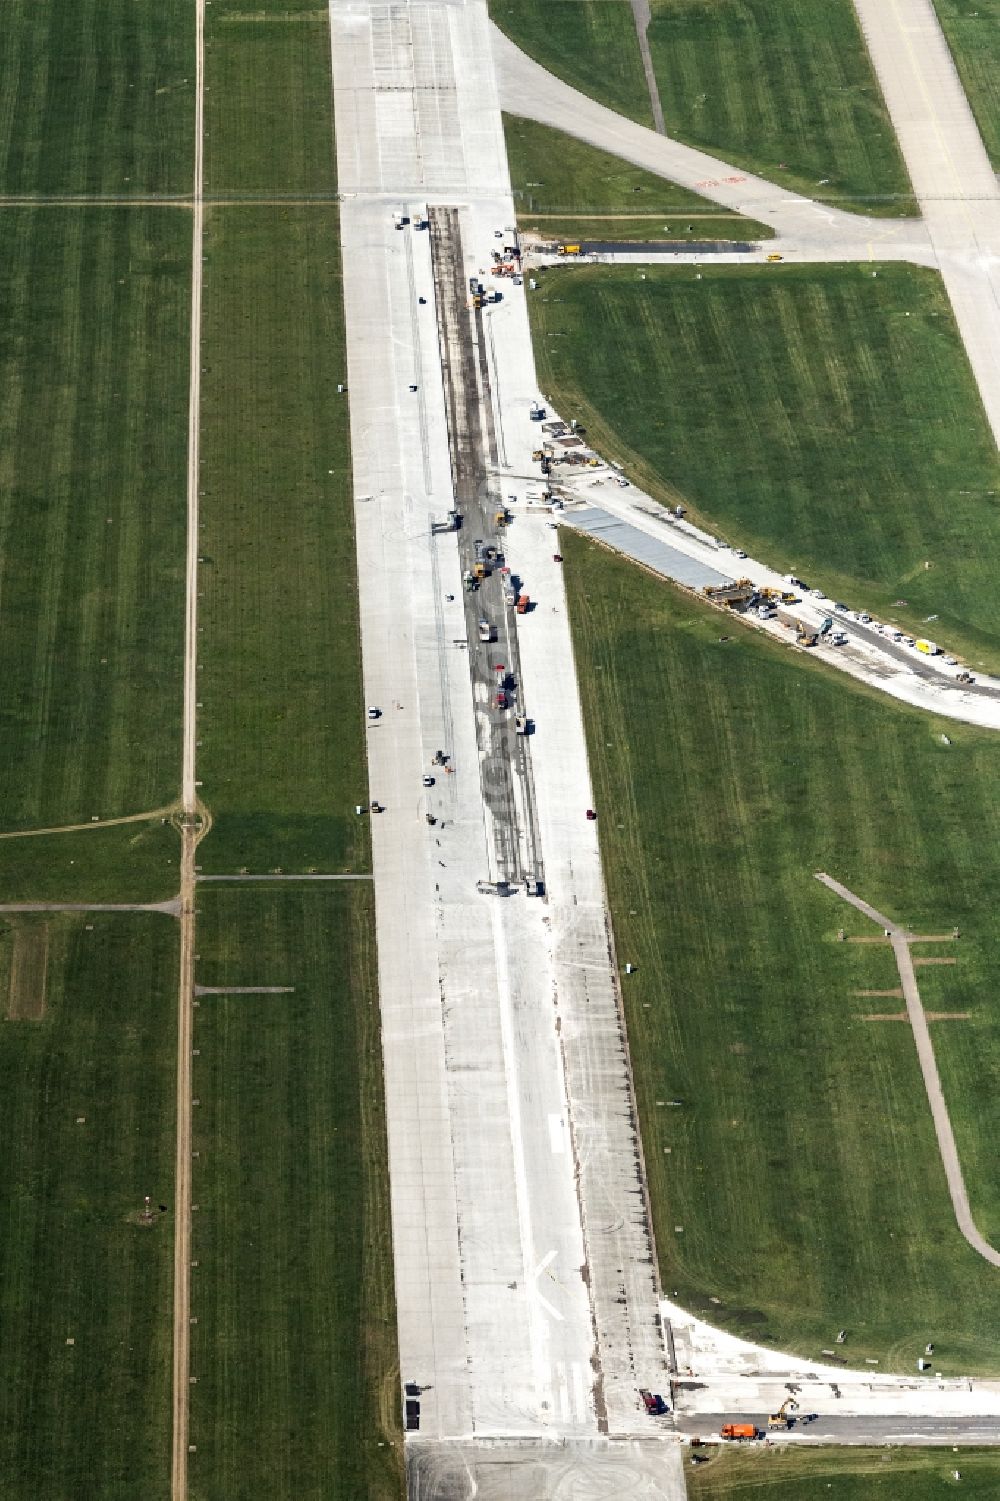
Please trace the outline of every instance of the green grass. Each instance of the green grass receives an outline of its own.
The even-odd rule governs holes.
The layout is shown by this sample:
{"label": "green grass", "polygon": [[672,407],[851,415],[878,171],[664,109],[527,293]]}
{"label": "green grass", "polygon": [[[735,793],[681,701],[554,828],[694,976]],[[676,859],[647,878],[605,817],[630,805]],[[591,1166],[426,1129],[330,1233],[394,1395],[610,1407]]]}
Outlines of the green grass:
{"label": "green grass", "polygon": [[[957,1491],[965,1501],[992,1501],[1000,1489],[1000,1463],[995,1450],[953,1449],[807,1450],[778,1446],[768,1450],[726,1450],[707,1464],[687,1469],[687,1490],[690,1501],[755,1501],[763,1494],[771,1501],[803,1501],[804,1497],[820,1496],[831,1501],[936,1501]],[[962,1481],[955,1482],[952,1471],[959,1469]]]}
{"label": "green grass", "polygon": [[[648,39],[667,130],[669,135],[797,191],[867,213],[895,215],[915,212],[911,187],[850,0],[685,0],[652,0]],[[626,0],[491,0],[491,17],[520,47],[557,76],[611,108],[648,126],[653,121],[631,7]]]}
{"label": "green grass", "polygon": [[292,985],[294,994],[201,998],[196,1015],[195,1214],[192,1367],[199,1380],[192,1391],[191,1501],[391,1499],[400,1494],[401,1452],[378,1007],[375,986],[373,895],[365,884],[336,888],[202,888],[199,894],[199,984]]}
{"label": "green grass", "polygon": [[991,998],[1000,955],[1000,871],[988,855],[1000,837],[1000,743],[995,736],[909,712],[743,627],[728,633],[719,614],[571,535],[563,543],[607,883],[619,957],[638,966],[623,988],[663,1285],[682,1305],[743,1335],[814,1357],[846,1326],[848,1359],[911,1372],[926,1340],[935,1341],[935,1367],[949,1374],[999,1370],[996,1272],[966,1245],[955,1225],[910,1030],[900,1022],[865,1022],[863,1016],[900,1010],[900,1002],[855,995],[899,984],[888,948],[836,942],[836,933],[871,934],[872,926],[813,879],[824,869],[888,914],[927,934],[961,928],[955,969],[917,972],[928,1008],[968,1011],[974,1020],[931,1024],[972,1199],[983,1230],[1000,1245],[1000,1181],[993,1152],[1000,1045]]}
{"label": "green grass", "polygon": [[368,865],[367,831],[353,810],[366,794],[347,402],[335,387],[345,376],[336,209],[232,207],[212,212],[207,229],[202,440],[202,654],[199,773],[216,824],[199,852],[205,870],[296,868],[342,869]]}
{"label": "green grass", "polygon": [[947,39],[994,168],[1000,171],[1000,0],[934,0],[941,25]]}
{"label": "green grass", "polygon": [[156,816],[150,820],[106,828],[82,829],[74,832],[13,839],[0,839],[0,902],[52,901],[63,902],[144,902],[171,899],[179,889],[180,838],[174,828]]}
{"label": "green grass", "polygon": [[839,268],[711,268],[632,271],[574,267],[547,273],[530,302],[541,387],[564,416],[583,420],[597,449],[624,463],[630,475],[665,502],[682,497],[695,516],[755,556],[803,576],[829,593],[924,635],[931,615],[935,639],[980,661],[1000,661],[992,586],[1000,554],[1000,466],[941,283],[931,271],[895,266]]}
{"label": "green grass", "polygon": [[0,299],[5,311],[0,337],[0,680],[0,831],[71,823],[156,809],[175,796],[179,779],[190,237],[188,214],[174,209],[51,209],[6,210],[0,217]]}
{"label": "green grass", "polygon": [[809,196],[870,213],[905,214],[915,212],[910,184],[851,0],[709,0],[652,0],[653,19],[647,32],[668,133]]}
{"label": "green grass", "polygon": [[[169,1210],[147,1229],[133,1221],[148,1193],[157,1204],[172,1204],[174,1019],[176,1004],[176,924],[165,916],[95,915],[18,920],[21,943],[47,929],[47,1011],[42,1020],[0,1021],[0,1201],[0,1340],[4,1353],[4,1379],[0,1386],[0,1489],[5,1501],[64,1501],[71,1496],[91,1496],[104,1501],[165,1501],[169,1494],[171,1304],[173,1227]],[[0,929],[0,1017],[6,1018],[15,932],[8,919]]]}
{"label": "green grass", "polygon": [[771,228],[721,209],[703,198],[561,132],[517,116],[503,116],[512,187],[520,226],[563,239],[587,238],[643,240],[658,239],[759,239],[773,236]]}
{"label": "green grass", "polygon": [[653,122],[648,90],[629,0],[489,0],[490,17],[517,45],[556,76],[622,114],[651,127]]}
{"label": "green grass", "polygon": [[206,75],[210,86],[206,98],[206,192],[216,195],[231,193],[270,196],[332,196],[335,190],[331,109],[329,14],[326,3],[263,6],[243,0],[216,0],[207,14]]}
{"label": "green grass", "polygon": [[104,193],[130,195],[190,193],[193,167],[192,146],[194,95],[194,15],[188,0],[15,0],[5,0],[0,69],[0,194]]}

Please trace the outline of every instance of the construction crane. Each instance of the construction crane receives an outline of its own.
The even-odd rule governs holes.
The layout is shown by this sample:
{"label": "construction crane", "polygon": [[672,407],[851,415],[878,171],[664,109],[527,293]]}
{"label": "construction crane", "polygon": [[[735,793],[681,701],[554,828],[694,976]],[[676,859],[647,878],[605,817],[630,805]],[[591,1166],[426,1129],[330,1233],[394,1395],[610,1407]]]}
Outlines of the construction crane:
{"label": "construction crane", "polygon": [[783,1402],[777,1412],[769,1416],[767,1425],[769,1430],[779,1429],[786,1430],[791,1427],[793,1420],[789,1414],[798,1409],[798,1403],[792,1396],[788,1396]]}

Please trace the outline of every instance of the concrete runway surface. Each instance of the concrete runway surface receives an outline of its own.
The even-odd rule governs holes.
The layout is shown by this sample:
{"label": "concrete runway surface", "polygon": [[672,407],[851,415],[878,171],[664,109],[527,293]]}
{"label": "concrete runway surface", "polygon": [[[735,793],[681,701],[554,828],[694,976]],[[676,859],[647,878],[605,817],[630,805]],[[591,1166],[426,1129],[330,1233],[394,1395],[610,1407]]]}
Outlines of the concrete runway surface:
{"label": "concrete runway surface", "polygon": [[[491,257],[515,225],[484,3],[332,1],[331,14],[364,672],[368,703],[381,712],[368,722],[374,860],[401,1375],[419,1388],[419,1441],[517,1441],[517,1463],[503,1465],[504,1496],[684,1495],[677,1438],[645,1415],[637,1389],[670,1387],[595,825],[584,817],[592,798],[564,592],[544,514],[528,507],[536,429],[528,414],[537,392],[524,295],[507,280],[499,304],[470,308],[469,277],[492,284]],[[506,555],[473,595],[462,587],[477,541]],[[530,613],[518,616],[503,595],[512,574],[534,601]],[[467,1455],[448,1481],[427,1494],[469,1495]],[[459,531],[431,532],[457,504],[463,519]],[[498,503],[508,504],[514,519],[505,531],[494,523]],[[534,734],[513,734],[516,713],[531,716]],[[482,644],[476,626],[485,615],[498,639]],[[633,1488],[637,1446],[645,1468],[642,1491]],[[499,665],[510,706],[495,707]],[[602,1442],[605,1435],[632,1437],[628,1448]],[[501,881],[509,896],[478,890]]]}

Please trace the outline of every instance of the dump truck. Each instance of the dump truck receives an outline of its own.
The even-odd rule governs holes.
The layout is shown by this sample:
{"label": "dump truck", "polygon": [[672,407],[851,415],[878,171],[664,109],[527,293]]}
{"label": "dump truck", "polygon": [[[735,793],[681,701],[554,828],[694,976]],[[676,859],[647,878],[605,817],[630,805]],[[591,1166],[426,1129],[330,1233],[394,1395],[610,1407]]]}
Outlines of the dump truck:
{"label": "dump truck", "polygon": [[564,256],[575,256],[581,254],[581,246],[577,243],[566,243],[564,244],[557,244],[556,249],[557,255]]}
{"label": "dump truck", "polygon": [[918,651],[926,655],[934,656],[940,654],[940,647],[931,641],[923,639],[918,639],[915,644]]}
{"label": "dump truck", "polygon": [[720,1431],[720,1437],[725,1440],[738,1441],[754,1440],[760,1436],[754,1424],[724,1424]]}
{"label": "dump truck", "polygon": [[480,642],[489,643],[496,639],[496,630],[487,619],[480,619],[478,623],[478,638]]}
{"label": "dump truck", "polygon": [[516,605],[516,610],[517,614],[522,615],[527,614],[530,607],[530,596],[525,593],[521,593],[518,597]]}

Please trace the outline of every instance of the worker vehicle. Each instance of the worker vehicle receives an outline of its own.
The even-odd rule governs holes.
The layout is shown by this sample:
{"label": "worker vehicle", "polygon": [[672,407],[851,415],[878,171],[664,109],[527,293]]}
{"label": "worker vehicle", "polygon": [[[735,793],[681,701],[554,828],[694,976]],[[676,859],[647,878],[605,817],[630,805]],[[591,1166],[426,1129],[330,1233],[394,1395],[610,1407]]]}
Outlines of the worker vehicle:
{"label": "worker vehicle", "polygon": [[489,621],[481,618],[478,623],[478,638],[480,642],[487,643],[491,642],[496,639],[496,631]]}
{"label": "worker vehicle", "polygon": [[370,721],[377,721],[381,716],[381,709],[375,706],[369,706],[367,710],[367,716]]}
{"label": "worker vehicle", "polygon": [[498,686],[496,690],[495,699],[496,708],[500,710],[505,710],[508,706],[508,697],[506,689],[502,686]]}
{"label": "worker vehicle", "polygon": [[546,415],[545,408],[536,402],[533,402],[530,409],[529,414],[530,420],[536,422],[542,422]]}
{"label": "worker vehicle", "polygon": [[792,1426],[794,1419],[789,1415],[798,1409],[798,1402],[790,1395],[783,1402],[777,1412],[768,1416],[768,1430],[788,1430]]}
{"label": "worker vehicle", "polygon": [[933,656],[940,654],[940,649],[934,642],[923,639],[916,639],[916,650],[926,655]]}
{"label": "worker vehicle", "polygon": [[425,774],[422,779],[423,786],[428,788],[434,786],[435,782],[435,777],[429,774]]}
{"label": "worker vehicle", "polygon": [[589,821],[596,821],[597,817],[596,811],[589,807],[586,811],[586,819]]}
{"label": "worker vehicle", "polygon": [[473,592],[477,587],[477,582],[476,578],[472,572],[467,570],[464,575],[464,585],[467,592]]}
{"label": "worker vehicle", "polygon": [[411,222],[408,216],[402,213],[397,213],[394,217],[395,228],[400,231]]}
{"label": "worker vehicle", "polygon": [[552,554],[554,563],[563,563],[562,555],[558,553]]}
{"label": "worker vehicle", "polygon": [[754,1424],[723,1424],[720,1430],[720,1437],[725,1440],[735,1441],[739,1442],[757,1439],[761,1435]]}
{"label": "worker vehicle", "polygon": [[662,1395],[652,1393],[645,1389],[640,1389],[639,1395],[642,1399],[646,1413],[650,1416],[656,1416],[668,1412],[668,1407]]}
{"label": "worker vehicle", "polygon": [[529,731],[529,720],[526,715],[520,714],[516,716],[515,726],[517,735],[527,735]]}

